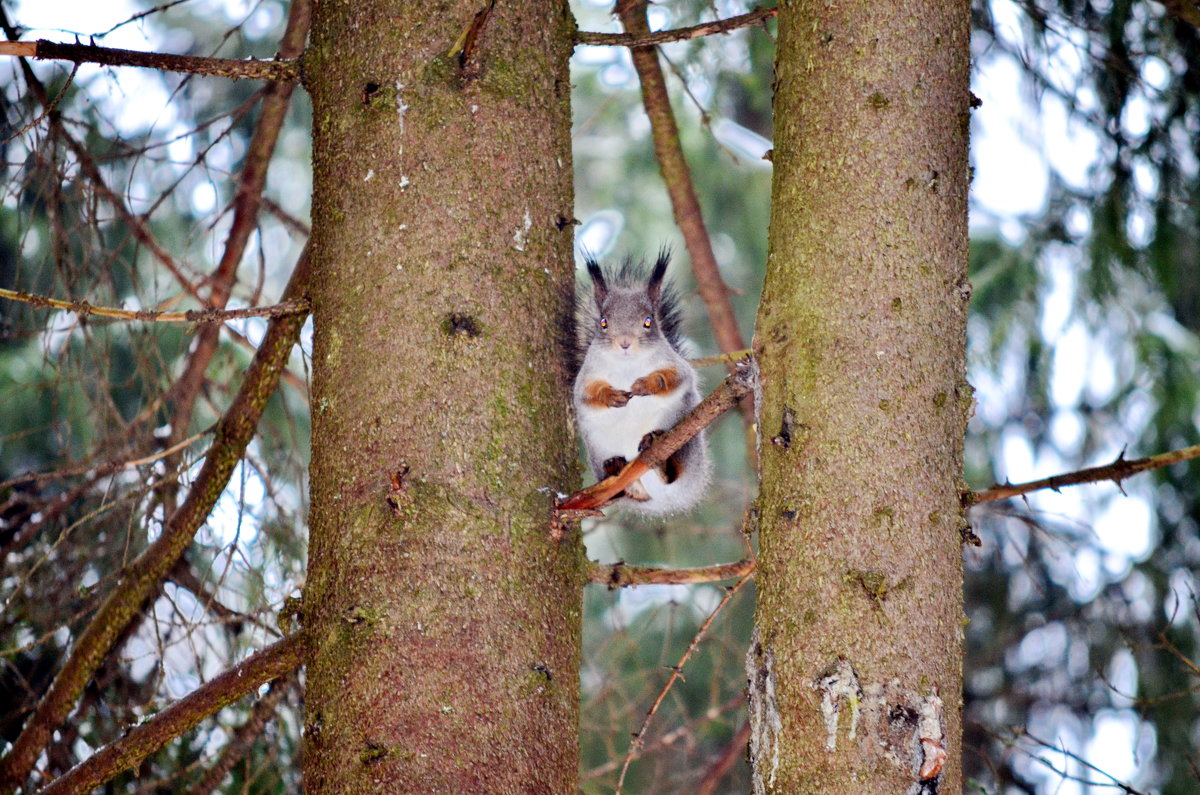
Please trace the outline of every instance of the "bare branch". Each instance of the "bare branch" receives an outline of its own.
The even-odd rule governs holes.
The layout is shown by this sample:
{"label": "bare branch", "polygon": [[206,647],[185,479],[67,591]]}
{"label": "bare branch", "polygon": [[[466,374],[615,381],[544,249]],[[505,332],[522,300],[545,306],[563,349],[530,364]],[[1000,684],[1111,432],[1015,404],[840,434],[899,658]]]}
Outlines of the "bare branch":
{"label": "bare branch", "polygon": [[1025,483],[996,485],[986,490],[964,493],[962,502],[967,507],[1017,496],[1044,489],[1059,491],[1062,487],[1102,481],[1112,481],[1119,487],[1124,479],[1136,474],[1200,457],[1200,445],[1197,445],[1145,458],[1130,460],[1124,459],[1124,450],[1112,464],[1079,470]]}
{"label": "bare branch", "polygon": [[261,650],[174,703],[147,721],[134,727],[122,738],[104,747],[41,790],[41,795],[80,795],[91,791],[107,782],[123,771],[133,768],[145,758],[222,708],[233,703],[265,683],[287,675],[303,663],[307,642],[303,632],[289,636]]}
{"label": "bare branch", "polygon": [[41,60],[57,60],[77,63],[93,63],[111,66],[131,66],[178,72],[224,77],[232,79],[255,79],[282,82],[298,82],[300,75],[299,61],[295,59],[268,61],[253,59],[244,60],[145,52],[80,44],[61,43],[40,39],[36,41],[0,42],[0,56],[29,57]]}
{"label": "bare branch", "polygon": [[737,361],[753,355],[752,349],[741,349],[736,351],[698,358],[689,360],[694,367],[700,368],[723,364],[727,366],[731,363],[736,363]]}
{"label": "bare branch", "polygon": [[[158,538],[131,563],[81,635],[76,640],[68,658],[0,764],[0,790],[6,791],[18,787],[30,773],[34,763],[119,638],[190,544],[196,532],[214,506],[254,434],[261,415],[303,326],[304,316],[292,315],[272,319],[262,342],[244,378],[241,388],[216,428],[215,438],[183,504],[173,513]],[[298,298],[306,293],[309,274],[307,251],[302,255],[283,298]]]}
{"label": "bare branch", "polygon": [[62,300],[15,290],[0,288],[0,298],[23,302],[39,307],[67,310],[81,315],[152,322],[179,322],[203,324],[225,322],[229,320],[253,317],[276,317],[294,314],[306,314],[309,309],[306,301],[300,300],[285,302],[269,306],[244,308],[228,310],[214,309],[204,309],[175,312],[148,310],[129,310],[91,305],[87,300]]}
{"label": "bare branch", "polygon": [[192,795],[206,795],[215,791],[235,765],[245,757],[259,736],[271,720],[275,717],[279,704],[294,685],[296,679],[293,675],[274,680],[267,693],[255,703],[247,720],[235,731],[216,762],[190,791]]}
{"label": "bare branch", "polygon": [[610,590],[622,587],[629,587],[646,584],[702,584],[750,576],[755,570],[757,562],[749,557],[735,562],[702,567],[678,569],[630,565],[620,562],[612,564],[593,564],[589,570],[589,582],[607,585]]}
{"label": "bare branch", "polygon": [[[131,211],[122,197],[110,188],[88,150],[65,129],[59,116],[55,114],[49,114],[51,129],[57,133],[76,157],[83,173],[94,188],[122,219],[138,242],[147,247],[155,257],[175,278],[187,293],[195,297],[199,297],[195,287],[172,257],[157,241],[149,231],[147,220]],[[22,73],[30,90],[43,107],[50,110],[58,99],[52,99],[26,60],[22,58],[20,62]],[[11,40],[17,36],[17,31],[12,25],[4,8],[0,6],[0,26]],[[0,46],[11,46],[22,42],[0,42]]]}
{"label": "bare branch", "polygon": [[560,511],[577,511],[602,507],[611,501],[629,485],[651,469],[660,465],[711,422],[737,403],[740,398],[753,390],[758,371],[751,360],[744,360],[733,375],[727,377],[724,382],[665,434],[656,440],[648,449],[627,465],[616,475],[605,479],[568,497],[556,506]]}
{"label": "bare branch", "polygon": [[626,774],[632,761],[639,756],[649,724],[676,680],[680,679],[682,670],[716,617],[734,596],[749,580],[751,575],[747,573],[734,585],[729,587],[722,599],[699,628],[676,665],[672,667],[670,676],[646,716],[640,728],[635,734],[625,758],[616,789],[616,795],[620,795]]}
{"label": "bare branch", "polygon": [[642,34],[634,33],[616,34],[582,31],[576,33],[576,43],[582,45],[638,47],[653,46],[716,34],[725,33],[764,22],[778,15],[777,9],[773,8],[768,9],[756,8],[750,12],[737,16],[712,21],[684,28]]}
{"label": "bare branch", "polygon": [[115,459],[100,463],[88,463],[73,467],[66,467],[43,473],[26,473],[0,482],[0,488],[5,488],[16,484],[56,480],[79,475],[91,474],[89,488],[97,480],[120,471],[135,468],[166,458],[184,449],[214,430],[214,426],[199,432],[167,448],[152,454],[132,459]]}

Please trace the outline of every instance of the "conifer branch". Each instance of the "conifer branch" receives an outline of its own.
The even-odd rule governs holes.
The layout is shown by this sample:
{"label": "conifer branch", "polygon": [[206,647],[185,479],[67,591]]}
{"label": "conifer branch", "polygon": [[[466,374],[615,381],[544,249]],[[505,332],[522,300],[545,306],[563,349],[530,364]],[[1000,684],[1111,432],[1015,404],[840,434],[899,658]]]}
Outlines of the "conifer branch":
{"label": "conifer branch", "polygon": [[968,508],[978,504],[1006,499],[1044,489],[1060,491],[1062,487],[1104,481],[1113,481],[1120,489],[1122,481],[1132,475],[1200,457],[1200,444],[1145,458],[1130,460],[1124,458],[1123,450],[1111,464],[1074,471],[1020,484],[1004,483],[980,491],[968,492],[963,495],[963,504]]}
{"label": "conifer branch", "polygon": [[128,66],[150,68],[167,71],[225,77],[236,80],[253,79],[281,82],[297,82],[300,77],[299,59],[277,60],[233,59],[146,52],[97,46],[93,44],[61,43],[40,39],[35,41],[0,42],[0,56],[23,57],[45,60],[69,61],[76,64],[89,63],[111,66]]}
{"label": "conifer branch", "polygon": [[148,720],[132,728],[123,737],[104,747],[41,790],[41,795],[80,795],[93,791],[126,770],[134,768],[144,759],[221,709],[235,702],[263,684],[287,675],[303,664],[307,643],[303,632],[286,637],[257,652],[172,704]]}
{"label": "conifer branch", "polygon": [[71,311],[80,315],[151,322],[177,322],[202,324],[221,323],[236,319],[255,317],[277,317],[296,314],[306,314],[310,308],[305,300],[286,301],[275,305],[234,309],[229,310],[209,308],[178,312],[147,310],[130,310],[93,305],[85,300],[62,300],[16,290],[0,288],[0,298],[27,303],[37,307]]}
{"label": "conifer branch", "polygon": [[[259,420],[304,323],[302,314],[271,319],[267,332],[243,380],[240,390],[217,426],[213,442],[183,504],[171,515],[158,538],[122,572],[117,587],[110,593],[84,631],[76,638],[70,654],[6,755],[0,759],[0,791],[9,791],[21,785],[30,773],[38,757],[124,631],[141,612],[143,604],[155,594],[168,573],[183,554],[222,493],[255,432]],[[309,274],[307,251],[301,257],[284,297],[297,298],[306,294]]]}

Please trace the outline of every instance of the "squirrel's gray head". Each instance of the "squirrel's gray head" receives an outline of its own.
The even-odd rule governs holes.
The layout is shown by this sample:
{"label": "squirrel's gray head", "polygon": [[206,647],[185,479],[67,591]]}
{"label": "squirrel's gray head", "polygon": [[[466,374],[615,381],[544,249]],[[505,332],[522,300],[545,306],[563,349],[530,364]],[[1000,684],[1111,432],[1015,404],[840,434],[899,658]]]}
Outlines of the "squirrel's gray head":
{"label": "squirrel's gray head", "polygon": [[663,250],[647,276],[642,266],[627,258],[619,268],[606,271],[592,258],[586,259],[586,266],[592,282],[592,296],[581,296],[581,311],[578,319],[581,354],[592,345],[608,346],[613,354],[632,356],[647,348],[664,345],[679,349],[679,308],[674,292],[664,279],[669,262],[669,253]]}

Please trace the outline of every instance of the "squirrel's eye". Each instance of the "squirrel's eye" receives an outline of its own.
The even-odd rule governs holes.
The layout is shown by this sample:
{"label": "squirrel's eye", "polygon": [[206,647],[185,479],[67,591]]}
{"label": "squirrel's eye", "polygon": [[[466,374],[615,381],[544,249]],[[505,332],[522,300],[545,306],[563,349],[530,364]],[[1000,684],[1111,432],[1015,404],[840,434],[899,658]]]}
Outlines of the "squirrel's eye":
{"label": "squirrel's eye", "polygon": [[648,329],[652,326],[652,316],[646,316],[643,323],[644,327]]}
{"label": "squirrel's eye", "polygon": [[607,317],[601,317],[600,320],[600,324],[601,328],[606,329],[608,326],[608,322],[606,318]]}

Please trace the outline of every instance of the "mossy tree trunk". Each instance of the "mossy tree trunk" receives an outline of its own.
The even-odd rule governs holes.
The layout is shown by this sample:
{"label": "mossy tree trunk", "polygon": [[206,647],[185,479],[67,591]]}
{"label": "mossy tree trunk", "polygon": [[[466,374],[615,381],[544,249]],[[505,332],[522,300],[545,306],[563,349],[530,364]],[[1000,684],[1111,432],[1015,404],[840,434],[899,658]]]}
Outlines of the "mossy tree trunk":
{"label": "mossy tree trunk", "polygon": [[971,399],[965,373],[969,81],[969,8],[957,0],[916,3],[887,0],[869,7],[800,1],[780,3],[775,110],[775,175],[768,270],[755,339],[763,377],[762,434],[761,542],[756,636],[748,657],[756,793],[959,792],[962,596],[960,497],[963,437]]}
{"label": "mossy tree trunk", "polygon": [[338,3],[316,3],[312,42],[303,67],[314,110],[313,299],[315,331],[309,576],[301,614],[316,646],[307,668],[304,773],[309,792],[572,792],[577,780],[578,667],[583,559],[577,536],[555,541],[549,526],[554,492],[570,491],[578,478],[567,420],[568,377],[562,343],[573,281],[568,59],[574,25],[566,2],[421,4],[379,0]]}

